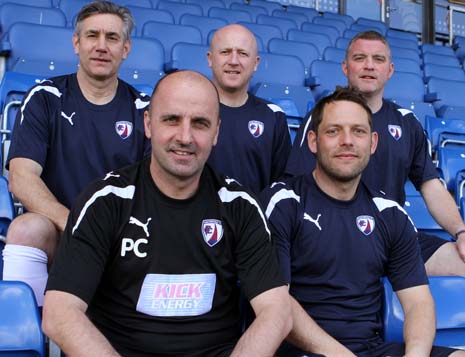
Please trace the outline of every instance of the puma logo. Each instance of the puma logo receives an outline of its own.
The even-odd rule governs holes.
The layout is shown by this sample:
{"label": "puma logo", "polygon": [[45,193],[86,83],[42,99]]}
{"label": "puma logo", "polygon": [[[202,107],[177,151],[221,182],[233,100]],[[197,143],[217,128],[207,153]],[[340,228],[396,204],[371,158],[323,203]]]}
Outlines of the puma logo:
{"label": "puma logo", "polygon": [[66,115],[62,110],[61,115],[61,116],[68,120],[71,125],[73,126],[74,124],[72,120],[72,117],[77,113],[73,112],[70,116]]}
{"label": "puma logo", "polygon": [[320,220],[321,214],[318,214],[317,218],[315,219],[314,219],[309,215],[306,213],[304,213],[304,219],[309,221],[315,224],[317,228],[321,231],[322,229],[318,221]]}
{"label": "puma logo", "polygon": [[110,178],[111,177],[115,177],[117,178],[121,176],[117,174],[113,174],[113,172],[108,172],[110,173],[107,173],[103,180],[106,180]]}
{"label": "puma logo", "polygon": [[131,216],[129,222],[129,224],[134,224],[140,227],[144,230],[144,232],[146,235],[146,237],[149,237],[148,226],[148,225],[152,218],[148,218],[147,222],[145,224],[141,222],[137,219]]}

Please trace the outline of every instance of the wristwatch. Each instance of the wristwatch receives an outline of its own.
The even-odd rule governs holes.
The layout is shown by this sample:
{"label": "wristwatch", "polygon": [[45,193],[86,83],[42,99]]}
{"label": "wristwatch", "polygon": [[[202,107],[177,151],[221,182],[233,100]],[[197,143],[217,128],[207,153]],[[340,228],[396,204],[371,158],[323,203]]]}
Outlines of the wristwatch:
{"label": "wristwatch", "polygon": [[465,229],[461,230],[459,230],[456,234],[455,232],[454,240],[457,241],[459,236],[460,235],[464,233],[465,233]]}

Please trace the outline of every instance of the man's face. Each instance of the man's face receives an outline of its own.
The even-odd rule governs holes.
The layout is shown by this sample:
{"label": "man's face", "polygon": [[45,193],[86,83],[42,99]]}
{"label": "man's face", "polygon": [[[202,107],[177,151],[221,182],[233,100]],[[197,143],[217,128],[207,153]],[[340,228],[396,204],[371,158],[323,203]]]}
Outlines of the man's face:
{"label": "man's face", "polygon": [[241,26],[237,25],[231,25],[217,31],[212,41],[211,48],[207,55],[209,65],[212,70],[214,83],[220,90],[231,93],[240,92],[246,92],[248,88],[250,80],[259,63],[259,59],[257,52],[256,40],[250,32]]}
{"label": "man's face", "polygon": [[130,49],[130,41],[125,41],[123,30],[124,27],[123,22],[118,16],[110,14],[98,14],[89,17],[82,21],[79,35],[73,34],[73,45],[76,53],[80,59],[79,71],[91,79],[104,80],[112,77],[116,77],[122,60],[126,58]]}
{"label": "man's face", "polygon": [[380,41],[376,40],[371,40],[359,39],[352,44],[348,51],[346,60],[343,62],[342,67],[344,73],[347,77],[350,86],[356,88],[366,96],[383,95],[384,88],[387,82],[392,75],[394,70],[387,47]]}
{"label": "man's face", "polygon": [[360,105],[353,102],[345,101],[338,101],[327,104],[324,109],[323,118],[318,129],[318,135],[311,130],[308,135],[308,141],[310,150],[317,156],[317,164],[320,170],[327,178],[340,182],[348,182],[358,178],[361,173],[368,163],[370,156],[375,151],[377,143],[377,134],[371,132],[368,119],[368,114]]}
{"label": "man's face", "polygon": [[193,178],[199,178],[213,146],[216,144],[219,127],[218,99],[213,87],[205,78],[201,81],[187,81],[177,77],[168,79],[160,85],[159,90],[152,100],[151,112],[145,112],[144,122],[146,136],[151,139],[152,149],[152,158],[151,169],[155,179],[162,177],[166,180],[168,178],[170,182],[189,180]]}

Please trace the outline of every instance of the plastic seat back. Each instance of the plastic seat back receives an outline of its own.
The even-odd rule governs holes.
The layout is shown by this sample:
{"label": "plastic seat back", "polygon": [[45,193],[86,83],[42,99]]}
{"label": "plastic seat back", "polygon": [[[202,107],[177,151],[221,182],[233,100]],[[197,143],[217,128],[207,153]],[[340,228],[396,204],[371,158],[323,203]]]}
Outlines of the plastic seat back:
{"label": "plastic seat back", "polygon": [[45,349],[44,336],[41,330],[41,322],[37,305],[32,289],[27,284],[17,281],[0,281],[0,356],[45,356]]}

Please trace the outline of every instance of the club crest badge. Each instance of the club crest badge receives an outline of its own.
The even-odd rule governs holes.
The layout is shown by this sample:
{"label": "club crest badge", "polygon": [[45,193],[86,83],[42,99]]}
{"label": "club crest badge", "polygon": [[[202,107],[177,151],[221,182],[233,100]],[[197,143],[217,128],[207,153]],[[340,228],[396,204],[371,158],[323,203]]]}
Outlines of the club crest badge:
{"label": "club crest badge", "polygon": [[399,140],[401,138],[402,134],[402,129],[400,126],[396,125],[388,125],[388,128],[389,132],[391,135],[395,140]]}
{"label": "club crest badge", "polygon": [[375,227],[375,221],[373,217],[371,216],[364,215],[362,216],[358,216],[356,219],[356,223],[357,227],[363,234],[367,236],[373,232]]}
{"label": "club crest badge", "polygon": [[249,131],[252,135],[253,137],[257,138],[261,136],[263,134],[264,130],[264,126],[263,122],[252,120],[253,121],[249,121],[248,126]]}
{"label": "club crest badge", "polygon": [[123,139],[127,139],[132,133],[133,129],[133,125],[131,122],[125,121],[118,121],[117,123],[116,121],[115,127],[116,133]]}
{"label": "club crest badge", "polygon": [[223,235],[223,228],[221,220],[211,219],[207,219],[202,221],[202,235],[204,239],[208,246],[213,247],[222,239]]}

